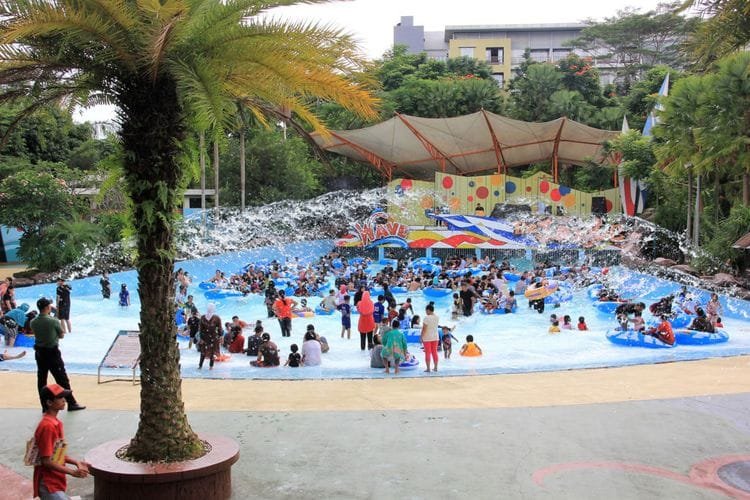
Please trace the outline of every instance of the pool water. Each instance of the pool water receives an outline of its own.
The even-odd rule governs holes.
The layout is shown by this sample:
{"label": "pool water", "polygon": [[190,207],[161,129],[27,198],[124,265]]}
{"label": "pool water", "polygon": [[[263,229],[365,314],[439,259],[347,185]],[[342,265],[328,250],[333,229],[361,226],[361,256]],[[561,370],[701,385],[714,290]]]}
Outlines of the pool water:
{"label": "pool water", "polygon": [[[575,292],[573,299],[557,308],[548,307],[542,315],[528,308],[525,298],[520,298],[517,313],[508,315],[485,315],[478,313],[457,321],[452,357],[446,361],[440,352],[439,373],[423,374],[424,360],[419,344],[410,344],[410,351],[420,359],[420,368],[403,372],[398,376],[448,376],[530,372],[619,366],[750,354],[750,309],[747,302],[722,296],[724,330],[730,334],[729,343],[701,346],[677,346],[671,349],[651,349],[617,346],[606,340],[605,332],[616,325],[613,317],[597,311],[592,305],[586,290]],[[263,296],[253,296],[215,300],[222,321],[230,321],[234,314],[251,325],[259,319],[281,350],[282,365],[293,343],[301,344],[306,325],[310,322],[330,343],[330,351],[323,355],[322,366],[297,368],[254,368],[248,363],[255,358],[235,353],[228,361],[217,363],[213,370],[197,370],[199,354],[193,349],[188,351],[186,341],[180,341],[182,373],[185,378],[284,379],[376,378],[384,377],[382,370],[369,368],[369,351],[360,352],[359,335],[356,329],[357,315],[353,316],[352,339],[341,339],[340,314],[293,319],[292,338],[282,338],[277,320],[267,317]],[[118,330],[137,330],[139,310],[136,276],[134,270],[111,275],[113,299],[101,299],[98,276],[72,281],[72,331],[60,343],[68,373],[94,375]],[[326,240],[292,244],[279,248],[256,249],[178,263],[175,267],[187,270],[194,280],[190,291],[202,313],[207,302],[197,284],[214,274],[216,269],[233,272],[250,262],[266,259],[290,259],[298,255],[303,263],[315,259],[332,249],[332,242]],[[642,300],[648,304],[681,288],[678,284],[619,267],[611,270],[609,278],[626,297]],[[575,325],[579,316],[584,316],[591,330],[583,332],[565,330],[554,335],[548,333],[549,317],[552,313],[571,316]],[[53,297],[55,284],[17,289],[17,303],[27,302],[33,306],[40,296]],[[26,348],[29,352],[25,358],[0,364],[6,370],[35,371],[33,348]],[[479,358],[463,358],[457,353],[469,333],[485,353]],[[118,307],[116,298],[121,283],[128,283],[132,305],[128,308]],[[436,300],[436,312],[443,322],[450,321],[451,298]],[[411,296],[416,313],[423,317],[425,305],[430,301],[420,292]],[[704,303],[709,298],[709,292],[693,289]],[[321,299],[309,298],[307,303],[313,308]],[[407,294],[395,296],[400,301],[406,300]],[[110,377],[114,371],[102,371]]]}

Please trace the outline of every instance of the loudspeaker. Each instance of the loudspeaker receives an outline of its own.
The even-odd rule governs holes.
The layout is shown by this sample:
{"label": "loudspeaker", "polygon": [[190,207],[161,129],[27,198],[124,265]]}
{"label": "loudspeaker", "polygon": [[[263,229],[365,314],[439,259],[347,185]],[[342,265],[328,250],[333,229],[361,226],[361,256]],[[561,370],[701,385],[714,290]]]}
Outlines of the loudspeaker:
{"label": "loudspeaker", "polygon": [[596,197],[592,197],[591,210],[592,214],[597,215],[606,215],[606,198],[598,196]]}

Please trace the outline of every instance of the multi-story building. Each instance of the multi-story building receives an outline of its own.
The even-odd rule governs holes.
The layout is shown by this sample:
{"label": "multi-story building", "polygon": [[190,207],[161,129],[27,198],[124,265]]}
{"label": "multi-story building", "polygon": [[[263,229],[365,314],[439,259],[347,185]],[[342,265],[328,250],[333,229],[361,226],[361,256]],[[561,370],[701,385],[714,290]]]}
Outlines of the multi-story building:
{"label": "multi-story building", "polygon": [[[406,45],[409,53],[415,54],[424,52],[431,58],[441,60],[463,56],[467,56],[486,61],[490,65],[494,77],[502,85],[513,76],[513,71],[523,60],[524,51],[530,50],[531,58],[538,62],[556,62],[574,51],[565,43],[577,37],[587,25],[576,23],[499,25],[446,26],[443,31],[425,31],[423,26],[415,26],[413,16],[401,16],[401,22],[394,27],[394,44]],[[613,67],[599,65],[602,84],[611,83],[614,77]]]}

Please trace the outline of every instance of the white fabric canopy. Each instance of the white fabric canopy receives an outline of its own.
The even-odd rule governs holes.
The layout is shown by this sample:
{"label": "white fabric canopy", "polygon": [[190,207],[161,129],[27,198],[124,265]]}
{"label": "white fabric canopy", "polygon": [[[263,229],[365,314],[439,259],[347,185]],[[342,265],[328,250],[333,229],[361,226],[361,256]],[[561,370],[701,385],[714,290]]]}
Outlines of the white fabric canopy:
{"label": "white fabric canopy", "polygon": [[330,131],[330,135],[312,134],[320,148],[360,161],[370,162],[390,178],[395,174],[418,179],[432,179],[436,171],[460,175],[475,174],[491,171],[504,172],[506,168],[552,159],[556,167],[558,162],[581,165],[588,160],[603,161],[602,144],[618,136],[621,132],[601,130],[564,118],[542,123],[523,122],[484,111],[468,115],[450,118],[423,118],[397,114],[393,118],[370,127],[354,130]]}

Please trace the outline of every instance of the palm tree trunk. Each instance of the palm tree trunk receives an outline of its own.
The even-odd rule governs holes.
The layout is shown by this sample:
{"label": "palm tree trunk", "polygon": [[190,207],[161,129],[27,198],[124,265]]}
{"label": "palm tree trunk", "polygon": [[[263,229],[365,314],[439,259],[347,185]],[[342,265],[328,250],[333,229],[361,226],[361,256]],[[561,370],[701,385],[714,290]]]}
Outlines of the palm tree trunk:
{"label": "palm tree trunk", "polygon": [[162,79],[153,82],[145,75],[142,81],[131,82],[130,92],[124,90],[121,102],[124,117],[121,133],[125,155],[125,180],[134,208],[133,218],[137,239],[138,292],[140,297],[141,403],[139,427],[128,448],[127,455],[136,461],[178,461],[199,456],[202,452],[201,442],[188,424],[181,393],[180,356],[176,338],[174,299],[175,289],[173,235],[174,219],[182,173],[177,145],[185,136],[184,118],[178,100],[174,81]]}
{"label": "palm tree trunk", "polygon": [[746,171],[743,175],[743,191],[742,189],[743,197],[743,204],[746,206],[750,206],[750,173]]}
{"label": "palm tree trunk", "polygon": [[205,151],[205,132],[201,130],[199,137],[199,146],[200,154],[199,158],[200,166],[200,172],[201,202],[201,210],[205,212],[206,206],[206,174]]}
{"label": "palm tree trunk", "polygon": [[716,171],[714,177],[714,203],[715,209],[714,224],[717,226],[719,222],[721,209],[720,206],[720,178],[719,173],[720,172]]}
{"label": "palm tree trunk", "polygon": [[244,212],[245,207],[246,197],[246,173],[245,150],[245,130],[243,127],[240,131],[239,141],[240,171],[241,197],[241,208]]}
{"label": "palm tree trunk", "polygon": [[217,210],[219,207],[219,148],[218,141],[214,139],[213,148],[213,158],[214,172],[215,180],[214,178],[215,194],[215,203],[214,205]]}
{"label": "palm tree trunk", "polygon": [[692,239],[693,229],[693,168],[688,166],[688,193],[687,210],[688,214],[687,223],[687,227],[685,231],[685,236],[689,241]]}

